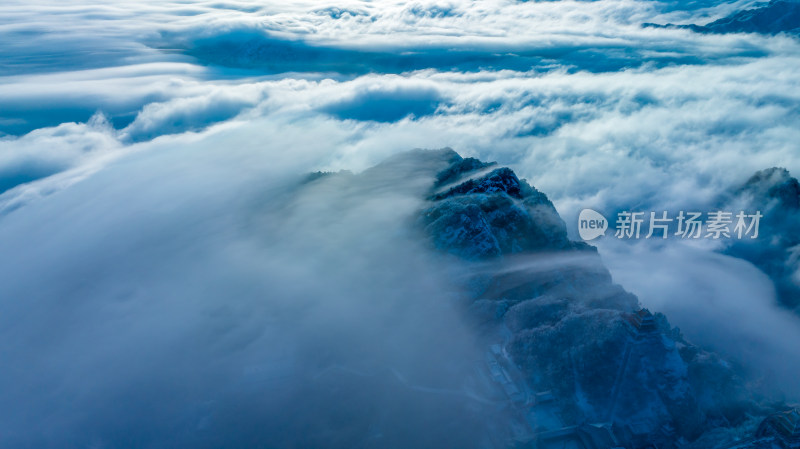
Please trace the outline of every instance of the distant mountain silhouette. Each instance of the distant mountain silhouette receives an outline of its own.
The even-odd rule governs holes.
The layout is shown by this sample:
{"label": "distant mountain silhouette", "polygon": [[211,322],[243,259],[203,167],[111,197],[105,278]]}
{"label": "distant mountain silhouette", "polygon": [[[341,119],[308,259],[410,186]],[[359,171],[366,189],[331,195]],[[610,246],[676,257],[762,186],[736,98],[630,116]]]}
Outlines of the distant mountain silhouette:
{"label": "distant mountain silhouette", "polygon": [[800,183],[784,168],[774,167],[757,172],[721,202],[734,206],[760,212],[764,215],[760,224],[759,238],[738,240],[726,249],[726,253],[749,261],[766,273],[774,281],[780,303],[800,314],[800,231]]}
{"label": "distant mountain silhouette", "polygon": [[772,35],[783,33],[787,33],[800,36],[800,2],[793,0],[773,0],[767,4],[760,7],[739,11],[729,16],[716,20],[705,25],[690,24],[686,25],[664,24],[644,23],[643,27],[666,28],[676,28],[689,29],[696,32],[703,33],[758,33]]}

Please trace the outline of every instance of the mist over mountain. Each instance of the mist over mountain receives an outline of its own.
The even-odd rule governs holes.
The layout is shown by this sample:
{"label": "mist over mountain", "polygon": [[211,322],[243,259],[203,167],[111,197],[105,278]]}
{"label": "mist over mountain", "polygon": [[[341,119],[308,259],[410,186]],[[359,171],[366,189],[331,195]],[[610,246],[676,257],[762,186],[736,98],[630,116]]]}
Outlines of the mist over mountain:
{"label": "mist over mountain", "polygon": [[727,253],[750,261],[760,268],[774,280],[779,301],[785,306],[799,312],[800,300],[800,261],[797,256],[800,249],[800,206],[800,183],[784,168],[773,167],[756,172],[746,183],[732,193],[725,201],[732,207],[737,207],[760,211],[764,216],[760,225],[761,239],[754,239],[738,241],[726,249]]}
{"label": "mist over mountain", "polygon": [[[594,249],[585,244],[568,242],[563,224],[547,198],[509,170],[452,155],[450,167],[437,176],[440,185],[456,178],[431,197],[433,206],[423,211],[422,223],[437,249],[471,261],[461,275],[475,301],[470,307],[489,341],[494,340],[494,357],[507,359],[521,370],[523,381],[517,389],[517,414],[527,429],[518,433],[515,438],[553,445],[561,439],[546,434],[571,426],[594,423],[621,446],[632,447],[647,444],[669,447],[724,445],[755,432],[754,427],[775,409],[759,385],[758,370],[745,369],[688,342],[663,316],[641,308],[637,298],[614,283]],[[536,404],[537,391],[553,394],[555,403]],[[537,235],[545,236],[534,241],[518,240]]]}
{"label": "mist over mountain", "polygon": [[[275,160],[254,162],[247,174],[216,159],[191,158],[192,171],[173,172],[186,155],[163,151],[131,158],[59,194],[3,217],[0,243],[4,256],[2,268],[2,357],[11,367],[0,374],[2,444],[11,447],[289,447],[476,447],[505,413],[486,398],[483,386],[469,383],[476,358],[475,339],[454,304],[460,290],[449,281],[441,264],[433,261],[407,224],[420,206],[436,171],[435,160],[419,160],[387,170],[372,169],[357,176],[327,176],[309,182],[300,176],[281,174]],[[29,241],[38,241],[46,259],[37,251],[23,250]],[[156,157],[162,169],[142,171]],[[125,207],[109,213],[122,200]],[[112,187],[122,177],[126,185]]]}
{"label": "mist over mountain", "polygon": [[[450,296],[428,295],[424,300],[435,303],[451,297],[470,326],[477,326],[474,350],[473,371],[463,372],[462,394],[500,405],[503,413],[494,416],[488,428],[473,427],[480,442],[477,446],[515,447],[530,444],[548,445],[580,440],[588,435],[607,442],[608,446],[633,447],[656,443],[661,447],[719,447],[754,437],[758,425],[773,413],[785,409],[773,388],[763,388],[764,371],[745,360],[730,360],[690,343],[662,314],[644,310],[636,297],[615,284],[594,247],[567,239],[566,227],[547,196],[504,167],[461,156],[449,149],[431,151],[417,150],[399,154],[357,175],[350,172],[318,173],[307,179],[304,189],[348,192],[349,197],[364,188],[370,192],[407,191],[419,196],[417,212],[399,221],[424,245],[420,250],[440,253],[447,268],[441,272],[455,287]],[[378,433],[391,432],[391,422],[370,425]],[[464,444],[446,438],[437,442],[445,447]],[[348,444],[366,444],[355,439]]]}
{"label": "mist over mountain", "polygon": [[[0,6],[0,362],[0,448],[343,447],[386,448],[627,447],[788,447],[797,424],[800,321],[797,311],[797,175],[800,171],[800,52],[794,3],[696,0],[519,1],[515,0],[163,1],[6,0]],[[615,214],[624,211],[712,211],[720,208],[763,212],[761,236],[751,241],[612,238]],[[610,219],[606,237],[579,242],[579,213],[590,208]],[[643,23],[684,25],[644,28]]]}

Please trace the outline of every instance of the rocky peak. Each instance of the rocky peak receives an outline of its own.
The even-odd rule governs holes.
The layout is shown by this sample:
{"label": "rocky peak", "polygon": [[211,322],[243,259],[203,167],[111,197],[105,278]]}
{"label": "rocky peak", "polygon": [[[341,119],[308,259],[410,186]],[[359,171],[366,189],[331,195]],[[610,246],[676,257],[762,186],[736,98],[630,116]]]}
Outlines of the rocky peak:
{"label": "rocky peak", "polygon": [[468,179],[461,183],[443,192],[433,196],[434,201],[458,195],[465,195],[479,193],[505,193],[513,198],[522,199],[522,185],[526,183],[520,182],[515,173],[509,168],[504,167],[496,169],[485,175],[477,178]]}
{"label": "rocky peak", "polygon": [[565,224],[547,197],[523,180],[507,167],[495,168],[496,162],[487,163],[471,158],[459,157],[447,167],[439,172],[429,198],[429,206],[422,212],[420,220],[423,227],[437,249],[469,259],[484,259],[518,253],[571,248],[576,246],[568,240]]}
{"label": "rocky peak", "polygon": [[474,158],[461,158],[458,154],[453,151],[453,153],[457,156],[448,167],[437,174],[437,179],[434,188],[438,189],[449,184],[456,182],[466,174],[473,173],[480,170],[496,165],[496,162],[490,162],[486,163]]}
{"label": "rocky peak", "polygon": [[788,170],[784,168],[773,167],[767,169],[758,171],[746,182],[740,191],[751,195],[757,200],[778,200],[780,206],[790,209],[800,209],[800,184],[797,179],[791,176]]}

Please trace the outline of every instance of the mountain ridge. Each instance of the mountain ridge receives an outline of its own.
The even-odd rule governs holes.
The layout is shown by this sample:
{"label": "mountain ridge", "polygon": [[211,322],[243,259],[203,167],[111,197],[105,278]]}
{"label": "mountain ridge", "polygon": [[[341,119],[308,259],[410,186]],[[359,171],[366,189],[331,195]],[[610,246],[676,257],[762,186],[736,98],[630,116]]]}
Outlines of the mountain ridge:
{"label": "mountain ridge", "polygon": [[[755,422],[774,411],[751,387],[746,373],[735,364],[688,342],[664,315],[644,310],[636,297],[615,284],[593,246],[568,240],[564,223],[550,200],[508,168],[447,153],[451,165],[438,173],[436,179],[458,179],[454,182],[434,184],[417,221],[435,250],[467,262],[466,282],[473,298],[470,308],[487,335],[506,356],[511,370],[519,369],[525,380],[515,390],[552,391],[557,399],[549,417],[566,427],[592,422],[605,429],[623,447],[641,447],[647,444],[678,448],[695,441],[701,448],[709,440],[752,431]],[[532,426],[529,441],[535,441],[554,428],[538,425]],[[538,413],[536,406],[519,413],[524,416]]]}
{"label": "mountain ridge", "polygon": [[800,2],[792,0],[772,0],[765,5],[738,11],[728,16],[715,20],[704,25],[690,24],[685,25],[644,23],[642,27],[687,29],[696,32],[710,34],[737,33],[757,33],[771,35],[785,33],[796,36],[800,34]]}

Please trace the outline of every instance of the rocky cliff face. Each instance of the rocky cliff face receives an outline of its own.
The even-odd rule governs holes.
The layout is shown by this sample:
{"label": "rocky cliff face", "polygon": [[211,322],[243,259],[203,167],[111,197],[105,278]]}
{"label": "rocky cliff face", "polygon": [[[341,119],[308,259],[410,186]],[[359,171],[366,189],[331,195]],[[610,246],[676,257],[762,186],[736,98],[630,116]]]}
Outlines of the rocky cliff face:
{"label": "rocky cliff face", "polygon": [[[593,246],[569,240],[563,221],[548,198],[508,168],[470,158],[463,158],[451,149],[431,151],[419,150],[400,154],[360,174],[313,175],[306,181],[313,184],[328,176],[325,189],[344,188],[383,194],[401,192],[421,200],[418,214],[409,220],[410,234],[418,234],[455,277],[469,318],[479,333],[478,340],[486,349],[486,359],[476,369],[469,391],[495,391],[493,400],[508,416],[506,424],[495,426],[483,447],[562,447],[566,437],[578,442],[575,447],[717,447],[737,437],[751,435],[762,418],[775,410],[766,405],[742,371],[734,364],[687,341],[665,316],[642,309],[636,297],[615,284]],[[794,204],[796,184],[778,172],[764,172],[754,178],[740,194],[769,197],[786,206]],[[606,442],[593,446],[579,442],[589,440]]]}
{"label": "rocky cliff face", "polygon": [[482,259],[534,251],[571,249],[577,246],[568,240],[565,225],[546,196],[516,176],[509,168],[496,168],[494,164],[486,164],[471,158],[463,159],[458,158],[451,166],[439,173],[430,198],[430,207],[423,212],[421,221],[437,249],[470,259]]}
{"label": "rocky cliff face", "polygon": [[[568,240],[563,222],[547,197],[506,168],[468,158],[446,151],[449,165],[438,173],[418,222],[435,249],[462,258],[469,274],[463,278],[473,297],[471,311],[488,336],[502,340],[503,351],[524,375],[526,389],[553,392],[558,403],[555,421],[564,427],[588,422],[611,424],[618,442],[628,448],[656,444],[660,447],[677,447],[696,441],[700,448],[711,438],[723,442],[727,435],[753,427],[753,417],[765,414],[741,373],[731,364],[685,340],[663,315],[641,310],[637,298],[615,284],[592,247]],[[782,199],[792,185],[767,189]],[[534,434],[555,430],[552,425],[533,424]],[[524,413],[536,414],[534,407]]]}

